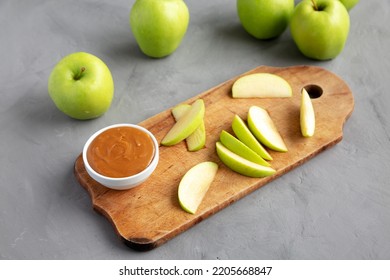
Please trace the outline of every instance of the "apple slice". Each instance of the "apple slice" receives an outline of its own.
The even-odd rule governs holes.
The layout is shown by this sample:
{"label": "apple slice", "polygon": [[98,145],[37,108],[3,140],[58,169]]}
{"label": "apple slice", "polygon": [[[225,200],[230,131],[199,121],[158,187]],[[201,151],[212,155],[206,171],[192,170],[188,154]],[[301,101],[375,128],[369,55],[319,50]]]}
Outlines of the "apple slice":
{"label": "apple slice", "polygon": [[266,160],[272,160],[271,156],[267,151],[259,142],[252,133],[247,126],[243,120],[237,115],[236,114],[232,122],[232,128],[235,134],[239,140],[240,140],[247,146],[258,154],[263,158]]}
{"label": "apple slice", "polygon": [[256,106],[251,106],[248,113],[248,126],[251,131],[260,142],[269,148],[276,151],[283,152],[287,152],[287,148],[273,121],[272,120],[267,111],[260,107]]}
{"label": "apple slice", "polygon": [[248,160],[234,153],[227,148],[220,142],[216,142],[216,149],[218,156],[223,163],[232,170],[240,174],[245,176],[258,178],[272,175],[276,172],[273,168],[266,166],[261,165]]}
{"label": "apple slice", "polygon": [[[204,121],[202,119],[202,121],[198,128],[190,135],[186,138],[187,147],[189,151],[197,151],[201,149],[205,146],[206,136]],[[185,104],[180,104],[172,109],[172,113],[176,121],[178,121],[189,109],[190,111],[191,105]]]}
{"label": "apple slice", "polygon": [[256,73],[247,75],[240,78],[235,81],[232,88],[232,98],[261,98],[292,97],[292,89],[290,85],[286,80],[279,76],[274,74],[266,73]]}
{"label": "apple slice", "polygon": [[204,101],[201,99],[197,99],[192,105],[190,110],[184,115],[174,125],[163,139],[162,138],[161,144],[165,146],[171,146],[176,144],[180,142],[186,138],[194,132],[199,126],[203,120],[204,116],[205,108]]}
{"label": "apple slice", "polygon": [[194,215],[197,210],[212,182],[213,181],[218,169],[218,165],[216,163],[207,161],[198,164],[188,170],[181,180],[178,189],[178,196],[179,202],[183,210]]}
{"label": "apple slice", "polygon": [[315,115],[313,105],[311,101],[311,99],[307,91],[303,88],[301,93],[301,97],[300,118],[300,122],[301,132],[304,137],[310,137],[314,135],[315,129]]}
{"label": "apple slice", "polygon": [[220,142],[227,148],[231,151],[240,156],[248,160],[264,166],[270,166],[270,164],[266,161],[259,155],[239,140],[229,133],[227,131],[223,130],[220,135]]}

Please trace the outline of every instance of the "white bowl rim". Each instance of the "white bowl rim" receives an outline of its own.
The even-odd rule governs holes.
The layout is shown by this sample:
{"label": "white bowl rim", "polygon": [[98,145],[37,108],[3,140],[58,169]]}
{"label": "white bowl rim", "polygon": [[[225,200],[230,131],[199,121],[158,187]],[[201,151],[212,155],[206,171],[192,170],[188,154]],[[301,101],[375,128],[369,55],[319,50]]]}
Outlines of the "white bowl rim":
{"label": "white bowl rim", "polygon": [[[153,162],[158,159],[159,146],[157,141],[154,135],[150,131],[143,127],[139,125],[128,123],[119,123],[117,124],[109,125],[97,131],[90,136],[86,142],[84,146],[82,155],[84,163],[88,171],[92,172],[94,175],[103,179],[118,183],[122,181],[134,179],[134,180],[142,176],[149,171],[149,169],[153,167]],[[151,137],[154,147],[154,154],[152,160],[146,168],[140,172],[130,176],[124,177],[111,177],[103,175],[94,170],[90,165],[87,158],[87,151],[90,145],[95,138],[103,132],[107,130],[113,128],[117,127],[130,127],[138,129],[146,133]]]}

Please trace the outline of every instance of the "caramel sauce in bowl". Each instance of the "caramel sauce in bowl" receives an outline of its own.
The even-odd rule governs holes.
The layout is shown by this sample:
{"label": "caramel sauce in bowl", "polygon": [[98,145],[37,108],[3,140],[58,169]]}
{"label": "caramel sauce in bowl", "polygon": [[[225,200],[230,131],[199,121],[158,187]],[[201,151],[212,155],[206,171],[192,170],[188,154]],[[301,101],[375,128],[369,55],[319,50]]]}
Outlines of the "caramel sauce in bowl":
{"label": "caramel sauce in bowl", "polygon": [[149,131],[141,126],[130,124],[116,124],[104,128],[94,133],[87,141],[84,146],[82,156],[87,173],[96,181],[108,188],[119,190],[124,190],[132,188],[139,185],[147,179],[154,172],[159,160],[158,143],[153,134]]}

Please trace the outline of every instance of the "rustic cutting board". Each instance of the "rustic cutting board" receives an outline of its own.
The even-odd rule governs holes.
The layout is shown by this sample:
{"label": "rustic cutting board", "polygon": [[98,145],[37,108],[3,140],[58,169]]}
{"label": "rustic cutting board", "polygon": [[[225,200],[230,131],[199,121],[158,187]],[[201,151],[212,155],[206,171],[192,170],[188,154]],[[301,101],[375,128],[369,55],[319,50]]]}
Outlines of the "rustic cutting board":
{"label": "rustic cutting board", "polygon": [[[160,147],[160,161],[155,171],[149,179],[141,185],[131,190],[121,191],[107,189],[88,176],[81,155],[75,161],[75,176],[90,195],[94,209],[107,217],[122,240],[130,247],[137,250],[149,250],[158,246],[269,182],[300,165],[324,150],[341,141],[343,125],[352,112],[354,105],[353,95],[345,82],[334,74],[320,67],[300,66],[281,68],[262,66],[241,75],[260,72],[275,73],[286,79],[292,86],[293,94],[292,98],[260,99],[231,99],[231,86],[238,76],[186,101],[189,105],[198,98],[203,98],[206,106],[205,121],[207,136],[206,148],[196,152],[187,152],[185,141],[172,147]],[[248,110],[251,105],[256,105],[267,109],[276,126],[284,139],[289,151],[284,153],[269,151],[273,158],[272,165],[277,171],[275,175],[261,179],[244,177],[230,170],[217,158],[215,144],[219,137],[220,132],[224,129],[231,132],[231,121],[236,113],[246,120]],[[182,210],[178,202],[177,193],[179,183],[183,175],[193,166],[201,161],[214,161],[220,166],[214,181],[195,215],[189,214]],[[312,99],[316,115],[316,134],[311,138],[305,138],[301,136],[299,120],[300,96],[301,88],[314,84],[309,93],[317,98]],[[154,134],[159,143],[174,123],[174,119],[169,109],[140,123]]]}

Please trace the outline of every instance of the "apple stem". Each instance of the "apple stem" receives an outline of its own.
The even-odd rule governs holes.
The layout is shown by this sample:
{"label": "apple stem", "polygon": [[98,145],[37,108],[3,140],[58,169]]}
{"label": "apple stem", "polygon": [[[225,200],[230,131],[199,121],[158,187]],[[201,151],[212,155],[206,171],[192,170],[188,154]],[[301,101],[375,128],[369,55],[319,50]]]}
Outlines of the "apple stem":
{"label": "apple stem", "polygon": [[311,0],[311,1],[313,5],[315,10],[318,10],[318,8],[317,4],[315,0]]}
{"label": "apple stem", "polygon": [[75,81],[76,80],[79,80],[81,77],[83,73],[86,69],[84,66],[80,68],[80,72],[74,76]]}

